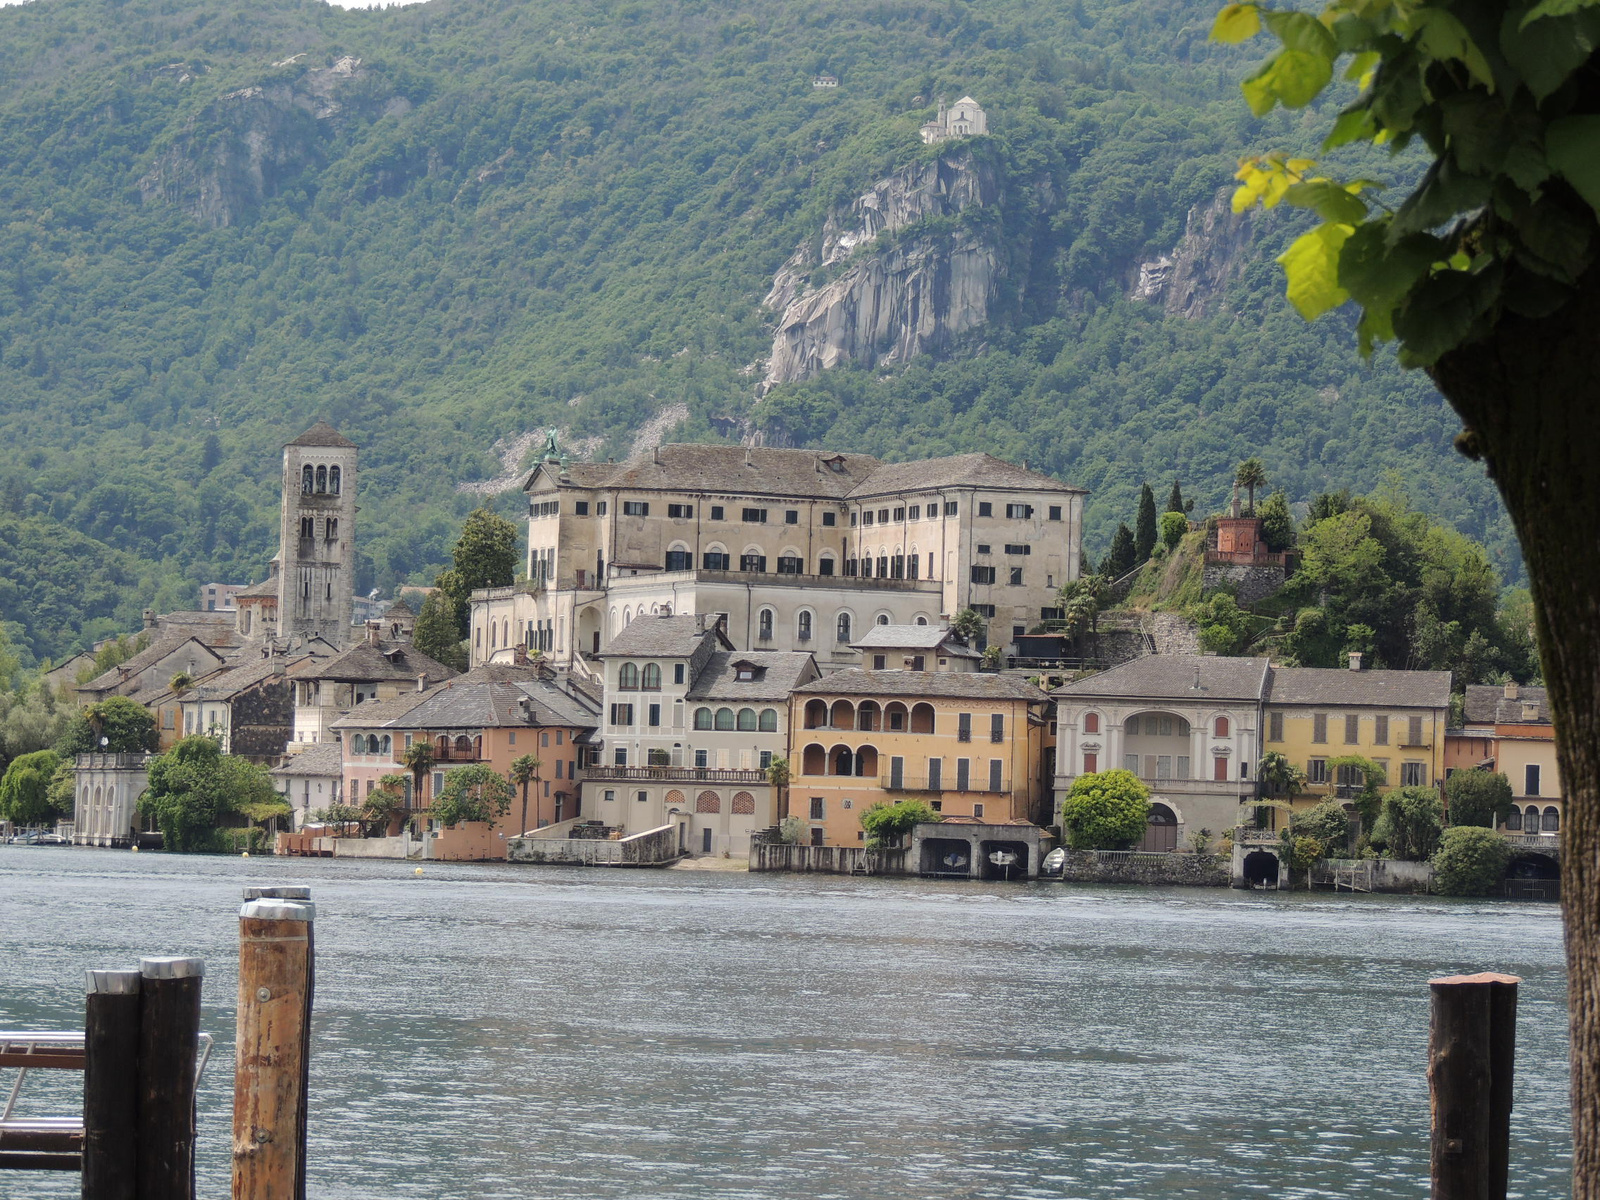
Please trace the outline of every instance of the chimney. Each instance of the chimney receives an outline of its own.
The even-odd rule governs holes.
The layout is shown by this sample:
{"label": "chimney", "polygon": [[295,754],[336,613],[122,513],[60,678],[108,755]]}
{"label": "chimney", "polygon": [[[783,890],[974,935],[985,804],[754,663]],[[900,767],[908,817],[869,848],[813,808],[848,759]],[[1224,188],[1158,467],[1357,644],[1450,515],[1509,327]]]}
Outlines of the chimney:
{"label": "chimney", "polygon": [[1196,691],[1201,690],[1201,669],[1200,664],[1196,663],[1193,670],[1193,677],[1192,690]]}
{"label": "chimney", "polygon": [[428,678],[427,674],[423,673],[416,676],[416,691],[420,693],[426,690]]}
{"label": "chimney", "polygon": [[529,660],[526,647],[520,643],[513,647],[513,664],[526,666]]}
{"label": "chimney", "polygon": [[1348,654],[1349,670],[1357,672],[1362,670],[1363,653],[1359,651],[1350,651]]}
{"label": "chimney", "polygon": [[652,460],[655,465],[660,465],[661,461],[660,450],[659,444],[658,444],[652,448]]}
{"label": "chimney", "polygon": [[143,629],[147,631],[155,629],[157,625],[157,617],[154,609],[143,609],[142,618]]}
{"label": "chimney", "polygon": [[369,620],[366,624],[366,644],[375,647],[380,645],[381,637],[381,626],[379,622]]}
{"label": "chimney", "polygon": [[1519,696],[1519,685],[1514,681],[1508,681],[1504,686],[1503,694],[1505,699],[1510,700],[1516,700]]}
{"label": "chimney", "polygon": [[745,446],[745,464],[748,468],[753,466],[753,454],[751,446]]}

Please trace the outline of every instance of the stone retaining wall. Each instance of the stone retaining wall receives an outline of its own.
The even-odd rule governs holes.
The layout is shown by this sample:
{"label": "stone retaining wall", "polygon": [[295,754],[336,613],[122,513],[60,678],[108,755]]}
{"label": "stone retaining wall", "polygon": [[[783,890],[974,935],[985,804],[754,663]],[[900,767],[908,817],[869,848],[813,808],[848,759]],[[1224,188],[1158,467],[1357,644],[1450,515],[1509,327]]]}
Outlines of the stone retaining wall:
{"label": "stone retaining wall", "polygon": [[1159,853],[1132,851],[1068,851],[1060,879],[1067,882],[1106,883],[1122,883],[1150,885],[1228,887],[1231,879],[1230,863],[1227,858],[1216,854],[1198,855],[1191,853]]}
{"label": "stone retaining wall", "polygon": [[1288,576],[1284,566],[1271,565],[1208,564],[1203,569],[1203,589],[1208,592],[1226,585],[1233,590],[1239,603],[1248,605],[1272,595],[1283,587]]}

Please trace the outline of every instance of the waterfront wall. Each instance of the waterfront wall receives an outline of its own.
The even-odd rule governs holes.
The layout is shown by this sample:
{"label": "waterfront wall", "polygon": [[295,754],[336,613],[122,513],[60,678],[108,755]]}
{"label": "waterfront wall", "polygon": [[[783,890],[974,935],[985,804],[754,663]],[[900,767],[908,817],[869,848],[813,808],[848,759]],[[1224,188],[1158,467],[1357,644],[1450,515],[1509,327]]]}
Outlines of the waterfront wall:
{"label": "waterfront wall", "polygon": [[1231,881],[1230,861],[1216,854],[1162,853],[1131,851],[1068,851],[1060,877],[1064,882],[1121,883],[1161,886],[1228,887]]}
{"label": "waterfront wall", "polygon": [[750,871],[781,871],[851,875],[905,875],[906,853],[904,849],[869,850],[861,847],[827,846],[758,842],[752,844],[750,856]]}
{"label": "waterfront wall", "polygon": [[1324,859],[1313,866],[1310,873],[1310,882],[1313,887],[1324,887],[1385,893],[1414,894],[1432,892],[1433,866],[1428,862],[1410,862],[1386,859],[1336,860]]}
{"label": "waterfront wall", "polygon": [[684,825],[677,821],[616,840],[608,839],[545,837],[513,838],[507,845],[507,857],[511,862],[553,865],[644,867],[666,865],[686,855],[682,845]]}

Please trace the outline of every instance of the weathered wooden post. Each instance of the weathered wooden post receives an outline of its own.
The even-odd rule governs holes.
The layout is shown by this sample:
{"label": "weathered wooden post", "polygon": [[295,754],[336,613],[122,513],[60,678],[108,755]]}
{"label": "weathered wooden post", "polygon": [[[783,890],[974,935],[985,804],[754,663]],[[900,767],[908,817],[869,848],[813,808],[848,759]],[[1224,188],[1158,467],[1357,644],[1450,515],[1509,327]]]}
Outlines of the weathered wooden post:
{"label": "weathered wooden post", "polygon": [[1515,1024],[1518,977],[1493,973],[1431,979],[1431,1017],[1428,1076],[1430,1088],[1432,1144],[1432,1200],[1505,1200],[1508,1185],[1509,1135],[1515,1044]]}
{"label": "weathered wooden post", "polygon": [[[311,1018],[314,1002],[315,951],[313,920],[306,923],[306,972],[300,1107],[299,1115],[296,1200],[306,1200],[306,1165],[307,1127],[309,1107],[309,1081]],[[246,902],[257,899],[273,899],[303,902],[311,900],[311,887],[302,885],[252,886],[244,888],[243,897]]]}
{"label": "weathered wooden post", "polygon": [[138,1049],[138,1095],[136,1191],[137,1200],[194,1200],[195,1104],[203,960],[189,957],[153,957],[140,959],[140,1023]]}
{"label": "weathered wooden post", "polygon": [[84,1200],[136,1200],[138,1097],[138,1056],[141,1028],[141,973],[137,970],[91,970],[86,972],[85,1063],[83,1114],[84,1133],[80,1192]]}
{"label": "weathered wooden post", "polygon": [[315,913],[312,904],[268,898],[246,901],[240,913],[240,958],[234,1110],[232,1194],[235,1200],[289,1200],[303,1194],[304,1128],[303,1108],[311,974],[310,935]]}

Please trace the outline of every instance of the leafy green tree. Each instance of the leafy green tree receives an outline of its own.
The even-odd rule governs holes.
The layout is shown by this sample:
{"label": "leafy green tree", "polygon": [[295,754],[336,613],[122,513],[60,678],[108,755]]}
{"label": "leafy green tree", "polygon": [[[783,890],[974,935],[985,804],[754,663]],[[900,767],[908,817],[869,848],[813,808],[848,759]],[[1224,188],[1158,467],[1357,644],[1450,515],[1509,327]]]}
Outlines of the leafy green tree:
{"label": "leafy green tree", "polygon": [[274,789],[266,768],[235,756],[223,755],[217,740],[199,734],[179,739],[170,750],[150,760],[148,787],[139,800],[139,812],[153,819],[162,831],[164,849],[182,853],[215,852],[225,848],[218,831],[232,816],[243,816],[254,822],[288,814],[291,810]]}
{"label": "leafy green tree", "polygon": [[790,814],[779,822],[779,837],[784,844],[793,845],[800,845],[806,837],[807,825],[799,818]]}
{"label": "leafy green tree", "polygon": [[1293,765],[1287,756],[1278,751],[1268,751],[1263,754],[1258,766],[1258,780],[1263,786],[1269,796],[1281,796],[1290,798],[1302,792],[1306,785],[1306,776],[1303,770]]}
{"label": "leafy green tree", "polygon": [[1140,497],[1136,518],[1134,538],[1135,559],[1137,563],[1145,562],[1151,557],[1157,540],[1157,516],[1154,495],[1147,481],[1141,487]]}
{"label": "leafy green tree", "polygon": [[430,807],[432,817],[448,828],[464,822],[488,822],[505,815],[509,810],[514,793],[509,781],[486,764],[476,764],[452,769],[446,773],[443,788]]}
{"label": "leafy green tree", "polygon": [[1124,850],[1140,841],[1145,836],[1150,806],[1150,789],[1131,772],[1122,768],[1077,776],[1062,805],[1061,820],[1068,845],[1074,849]]}
{"label": "leafy green tree", "polygon": [[4,752],[7,758],[57,746],[71,716],[68,705],[61,703],[41,679],[17,697],[0,697],[0,706],[4,711],[4,720],[0,730],[3,734]]}
{"label": "leafy green tree", "polygon": [[1167,511],[1161,515],[1159,521],[1160,539],[1169,551],[1176,548],[1188,531],[1188,519],[1184,513],[1173,511]]}
{"label": "leafy green tree", "polygon": [[530,784],[536,782],[542,765],[540,759],[531,754],[525,754],[512,761],[510,768],[510,782],[520,790],[521,800],[521,815],[518,833],[526,832],[529,827],[527,822],[528,793]]}
{"label": "leafy green tree", "polygon": [[1308,811],[1293,817],[1292,826],[1294,832],[1316,840],[1326,853],[1335,857],[1345,852],[1349,844],[1350,823],[1348,815],[1339,801],[1329,797]]}
{"label": "leafy green tree", "polygon": [[365,796],[356,818],[363,823],[365,836],[378,837],[385,835],[395,816],[404,810],[404,788],[408,781],[406,775],[391,773],[380,777],[377,787]]}
{"label": "leafy green tree", "polygon": [[76,776],[74,764],[69,760],[63,760],[51,777],[46,797],[48,806],[54,811],[64,817],[74,814],[76,798]]}
{"label": "leafy green tree", "polygon": [[1351,801],[1367,832],[1372,832],[1380,814],[1382,803],[1382,789],[1387,781],[1387,773],[1383,765],[1371,759],[1357,755],[1346,755],[1330,759],[1328,765],[1336,780],[1358,776],[1362,791]]}
{"label": "leafy green tree", "polygon": [[1490,829],[1472,825],[1455,825],[1443,831],[1433,858],[1433,890],[1439,894],[1457,896],[1482,896],[1494,893],[1503,880],[1512,854],[1504,839]]}
{"label": "leafy green tree", "polygon": [[1190,615],[1198,627],[1200,644],[1206,652],[1221,655],[1238,655],[1244,653],[1254,638],[1256,622],[1250,613],[1239,608],[1233,596],[1225,592],[1217,592],[1193,608]]}
{"label": "leafy green tree", "polygon": [[56,747],[63,756],[97,752],[127,754],[133,754],[155,750],[158,737],[155,716],[149,709],[126,697],[112,696],[84,707],[70,719]]}
{"label": "leafy green tree", "polygon": [[1240,463],[1236,470],[1234,482],[1236,486],[1246,489],[1248,494],[1248,514],[1255,516],[1255,491],[1266,487],[1268,479],[1264,466],[1259,458],[1252,457]]}
{"label": "leafy green tree", "polygon": [[17,653],[11,637],[4,625],[0,623],[0,691],[9,691],[14,685],[21,666],[21,658]]}
{"label": "leafy green tree", "polygon": [[951,622],[951,631],[969,647],[976,647],[986,639],[987,624],[984,618],[973,609],[969,607],[961,610]]}
{"label": "leafy green tree", "polygon": [[1376,644],[1376,631],[1370,626],[1359,622],[1346,625],[1342,653],[1347,658],[1352,653],[1361,653],[1363,666],[1369,668],[1377,665],[1374,659]]}
{"label": "leafy green tree", "polygon": [[52,803],[50,793],[53,778],[62,761],[53,751],[43,750],[17,757],[10,762],[0,780],[0,817],[24,826],[51,824],[64,813],[56,809]]}
{"label": "leafy green tree", "polygon": [[1318,861],[1325,856],[1325,844],[1316,837],[1299,833],[1286,835],[1290,872],[1296,875],[1304,875]]}
{"label": "leafy green tree", "polygon": [[868,849],[877,849],[892,843],[897,844],[918,824],[941,822],[943,817],[922,800],[909,799],[890,803],[875,803],[861,814],[860,822],[866,835],[865,843]]}
{"label": "leafy green tree", "polygon": [[417,650],[438,662],[457,670],[466,670],[468,659],[452,599],[441,589],[429,594],[422,605],[413,630],[413,643]]}
{"label": "leafy green tree", "polygon": [[1513,804],[1513,791],[1507,776],[1502,773],[1479,770],[1456,770],[1445,780],[1445,811],[1452,826],[1479,826],[1492,829],[1505,820]]}
{"label": "leafy green tree", "polygon": [[1437,792],[1430,788],[1402,787],[1384,794],[1380,813],[1369,837],[1373,846],[1381,849],[1391,858],[1408,861],[1424,861],[1431,857],[1438,843],[1442,826],[1443,813]]}
{"label": "leafy green tree", "polygon": [[518,533],[515,525],[489,509],[479,508],[469,514],[452,549],[453,567],[436,577],[436,585],[453,603],[459,638],[469,637],[470,593],[477,589],[508,586],[516,580]]}
{"label": "leafy green tree", "polygon": [[1295,527],[1286,494],[1280,489],[1271,493],[1261,506],[1262,538],[1271,552],[1282,552],[1292,549],[1295,543]]}
{"label": "leafy green tree", "polygon": [[1133,534],[1125,523],[1120,523],[1114,535],[1107,554],[1100,564],[1099,573],[1109,580],[1116,580],[1138,565],[1135,549]]}

